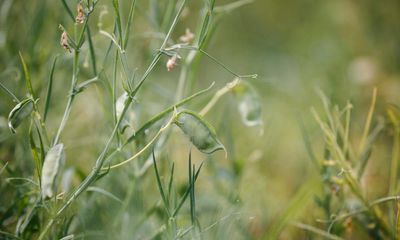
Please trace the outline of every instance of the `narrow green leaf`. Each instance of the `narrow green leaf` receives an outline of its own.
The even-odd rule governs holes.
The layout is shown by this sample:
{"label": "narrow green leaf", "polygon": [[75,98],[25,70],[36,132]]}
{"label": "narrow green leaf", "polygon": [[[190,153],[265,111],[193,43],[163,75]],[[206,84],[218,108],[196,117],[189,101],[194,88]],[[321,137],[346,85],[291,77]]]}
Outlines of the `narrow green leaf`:
{"label": "narrow green leaf", "polygon": [[209,124],[201,117],[197,114],[191,111],[185,110],[177,114],[175,124],[186,134],[197,149],[204,153],[210,154],[218,150],[224,150],[224,147],[217,138],[216,133],[213,127]]}
{"label": "narrow green leaf", "polygon": [[[174,211],[172,215],[172,217],[176,217],[180,210],[190,193],[192,186],[193,185],[189,185],[189,186],[185,193],[181,199],[178,205]],[[195,174],[193,184],[195,183],[198,177],[203,165],[203,163],[201,163],[200,167],[198,169]]]}
{"label": "narrow green leaf", "polygon": [[54,195],[58,173],[59,173],[62,165],[65,160],[64,145],[61,143],[52,147],[48,152],[45,159],[42,170],[41,186],[42,196],[43,199],[52,198]]}
{"label": "narrow green leaf", "polygon": [[32,129],[33,125],[32,123],[31,126],[29,130],[29,136],[31,151],[33,159],[35,163],[35,167],[36,171],[39,181],[41,180],[41,161],[39,157],[39,153],[38,153],[36,144],[35,143]]}
{"label": "narrow green leaf", "polygon": [[[190,208],[191,222],[193,226],[195,223],[195,182],[194,178],[195,174],[195,167],[194,163],[192,166],[191,153],[191,152],[190,150],[189,157],[189,177],[190,191]],[[192,167],[193,165],[193,169]]]}
{"label": "narrow green leaf", "polygon": [[153,161],[153,163],[155,171],[157,182],[158,187],[164,204],[164,206],[167,212],[168,216],[170,216],[169,208],[169,204],[166,197],[162,184],[160,175],[158,170],[154,153],[154,150],[152,153]]}
{"label": "narrow green leaf", "polygon": [[171,194],[173,186],[174,173],[175,165],[176,164],[172,163],[172,167],[171,168],[169,181],[168,188],[168,199],[170,202],[171,196]]}
{"label": "narrow green leaf", "polygon": [[19,100],[7,87],[0,82],[0,87],[8,94],[9,94],[10,97],[13,98],[14,101],[18,103],[19,101]]}
{"label": "narrow green leaf", "polygon": [[54,72],[58,56],[57,55],[54,59],[51,69],[51,70],[48,82],[46,98],[45,99],[45,103],[44,114],[43,121],[45,122],[46,120],[49,107],[51,99],[52,90],[53,80]]}
{"label": "narrow green leaf", "polygon": [[174,7],[176,6],[176,0],[170,0],[169,2],[168,0],[167,6],[165,8],[164,14],[161,26],[161,30],[167,30],[168,24],[170,23],[171,19],[173,16]]}
{"label": "narrow green leaf", "polygon": [[262,125],[263,121],[262,120],[262,115],[261,100],[254,88],[247,82],[242,81],[234,87],[233,91],[238,102],[238,109],[241,116],[242,121],[245,125],[250,126]]}
{"label": "narrow green leaf", "polygon": [[122,46],[124,50],[126,50],[129,38],[129,37],[131,26],[133,19],[134,13],[136,2],[136,0],[133,0],[131,4],[131,5],[127,22],[124,34],[124,39],[123,44]]}
{"label": "narrow green leaf", "polygon": [[65,0],[61,0],[65,9],[67,12],[69,16],[72,20],[74,22],[75,22],[75,18],[74,15],[68,5]]}
{"label": "narrow green leaf", "polygon": [[122,26],[120,13],[119,8],[119,0],[113,0],[113,1],[114,12],[116,16],[116,21],[117,29],[119,36],[119,44],[122,48]]}
{"label": "narrow green leaf", "polygon": [[96,77],[97,76],[97,72],[96,59],[95,50],[93,44],[90,28],[91,27],[87,26],[86,30],[89,46],[90,57],[91,59],[93,73]]}
{"label": "narrow green leaf", "polygon": [[19,52],[21,62],[23,69],[26,82],[26,86],[29,93],[32,97],[33,98],[34,98],[34,94],[33,89],[31,82],[30,75],[28,68],[24,59],[21,52]]}
{"label": "narrow green leaf", "polygon": [[209,0],[205,7],[204,18],[202,22],[202,24],[200,32],[198,35],[199,36],[198,41],[198,46],[201,50],[203,47],[203,45],[207,36],[209,32],[210,24],[211,26],[211,21],[213,14],[215,1],[213,0]]}
{"label": "narrow green leaf", "polygon": [[8,125],[13,134],[17,131],[15,130],[21,123],[21,122],[31,114],[33,110],[33,100],[29,98],[25,99],[20,102],[13,108],[9,114],[8,119]]}

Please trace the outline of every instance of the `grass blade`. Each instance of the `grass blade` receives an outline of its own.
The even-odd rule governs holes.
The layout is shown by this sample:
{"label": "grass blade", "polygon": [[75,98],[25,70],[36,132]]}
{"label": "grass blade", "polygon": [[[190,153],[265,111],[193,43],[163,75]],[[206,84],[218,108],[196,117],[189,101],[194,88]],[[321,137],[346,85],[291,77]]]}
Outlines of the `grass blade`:
{"label": "grass blade", "polygon": [[367,117],[363,133],[360,143],[359,148],[360,155],[361,154],[365,147],[365,146],[370,128],[371,123],[374,110],[376,102],[377,94],[377,89],[376,86],[373,90],[373,93],[370,108]]}
{"label": "grass blade", "polygon": [[64,7],[72,21],[75,22],[75,17],[68,5],[65,0],[61,0]]}
{"label": "grass blade", "polygon": [[171,193],[173,185],[174,173],[175,165],[176,164],[172,163],[172,167],[171,168],[169,181],[168,188],[168,200],[171,201]]}
{"label": "grass blade", "polygon": [[114,12],[116,16],[116,20],[117,30],[119,37],[119,45],[122,46],[123,46],[122,43],[122,26],[120,13],[119,8],[119,0],[113,0],[113,2]]}
{"label": "grass blade", "polygon": [[52,91],[53,81],[54,72],[56,64],[58,57],[57,55],[54,59],[51,69],[48,82],[46,98],[45,97],[45,102],[44,113],[43,120],[45,123],[47,116],[50,104]]}
{"label": "grass blade", "polygon": [[126,50],[129,38],[131,26],[133,20],[134,12],[135,12],[136,0],[133,0],[131,4],[131,5],[130,9],[126,26],[124,34],[124,38],[122,46],[124,50]]}
{"label": "grass blade", "polygon": [[[173,217],[177,216],[177,215],[179,211],[183,205],[183,204],[186,200],[190,193],[192,185],[190,185],[185,193],[181,199],[181,200],[176,208],[173,213],[172,216]],[[195,176],[194,174],[194,179],[193,183],[195,183],[199,175],[201,169],[203,165],[203,163],[202,162],[200,166],[197,170]]]}
{"label": "grass blade", "polygon": [[31,150],[32,156],[35,163],[35,167],[36,171],[39,181],[39,186],[41,186],[41,168],[42,170],[41,164],[42,166],[41,161],[39,157],[39,154],[37,150],[37,147],[34,140],[32,128],[33,126],[32,122],[29,131],[29,138]]}
{"label": "grass blade", "polygon": [[96,77],[97,76],[97,72],[96,59],[95,50],[93,44],[90,28],[91,27],[87,26],[86,30],[89,46],[90,57],[91,59],[93,73]]}
{"label": "grass blade", "polygon": [[156,162],[155,155],[154,156],[154,151],[152,151],[153,163],[156,176],[157,182],[158,187],[164,204],[164,206],[169,217],[171,216],[170,213],[169,208],[169,204],[166,197],[162,184],[161,179]]}
{"label": "grass blade", "polygon": [[15,102],[19,103],[20,101],[7,87],[0,82],[0,88],[2,88]]}
{"label": "grass blade", "polygon": [[337,236],[324,231],[318,228],[302,223],[301,223],[296,222],[291,224],[296,227],[304,230],[307,231],[311,232],[318,235],[322,237],[324,237],[324,239],[339,240],[343,240],[343,238]]}
{"label": "grass blade", "polygon": [[30,75],[28,68],[24,59],[21,52],[19,52],[19,54],[21,62],[23,69],[24,74],[26,83],[26,87],[28,91],[32,98],[34,98],[34,94],[31,82]]}

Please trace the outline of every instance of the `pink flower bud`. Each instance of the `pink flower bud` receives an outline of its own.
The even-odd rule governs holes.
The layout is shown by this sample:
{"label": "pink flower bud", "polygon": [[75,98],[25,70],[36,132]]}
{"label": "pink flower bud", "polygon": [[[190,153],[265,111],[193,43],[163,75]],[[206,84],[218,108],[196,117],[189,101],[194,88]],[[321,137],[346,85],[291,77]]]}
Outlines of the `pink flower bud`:
{"label": "pink flower bud", "polygon": [[166,66],[168,71],[171,71],[177,64],[177,55],[175,55],[171,57],[167,62]]}
{"label": "pink flower bud", "polygon": [[190,43],[194,40],[194,36],[195,36],[190,30],[189,28],[186,28],[185,35],[182,35],[179,39],[181,42],[186,43]]}

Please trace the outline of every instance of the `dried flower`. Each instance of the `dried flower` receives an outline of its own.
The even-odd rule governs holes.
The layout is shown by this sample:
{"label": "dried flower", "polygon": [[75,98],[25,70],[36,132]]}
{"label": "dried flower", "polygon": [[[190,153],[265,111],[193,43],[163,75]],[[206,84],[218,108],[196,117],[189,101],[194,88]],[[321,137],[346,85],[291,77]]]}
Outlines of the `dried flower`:
{"label": "dried flower", "polygon": [[177,55],[175,55],[171,57],[167,62],[166,66],[168,71],[171,71],[177,64],[177,59],[178,59]]}
{"label": "dried flower", "polygon": [[194,34],[191,32],[189,28],[186,28],[185,35],[182,35],[179,39],[181,42],[186,43],[190,43],[192,42],[194,38]]}
{"label": "dried flower", "polygon": [[62,35],[61,36],[60,43],[63,48],[71,53],[72,51],[68,43],[68,37],[66,31],[63,31]]}
{"label": "dried flower", "polygon": [[85,18],[84,8],[83,7],[81,3],[79,2],[77,6],[77,15],[75,19],[76,21],[76,23],[80,23],[80,24],[84,22]]}

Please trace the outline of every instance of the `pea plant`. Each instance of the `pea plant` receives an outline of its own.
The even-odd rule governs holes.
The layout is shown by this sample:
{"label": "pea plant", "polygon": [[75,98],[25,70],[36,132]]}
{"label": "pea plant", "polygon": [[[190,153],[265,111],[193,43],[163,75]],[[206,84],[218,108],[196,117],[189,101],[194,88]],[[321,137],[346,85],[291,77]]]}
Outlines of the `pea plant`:
{"label": "pea plant", "polygon": [[[18,198],[0,208],[1,237],[7,239],[70,239],[107,237],[121,239],[177,239],[186,237],[203,238],[214,225],[204,229],[197,215],[195,187],[203,165],[197,166],[192,162],[192,151],[187,148],[188,180],[181,190],[175,188],[175,164],[169,160],[170,168],[160,168],[159,156],[170,147],[167,142],[174,140],[173,130],[179,129],[199,152],[208,155],[220,150],[225,151],[225,157],[229,157],[229,151],[219,138],[215,129],[205,118],[224,95],[233,94],[242,122],[247,126],[262,126],[261,107],[260,99],[251,82],[257,75],[245,75],[239,74],[206,50],[221,18],[240,7],[253,2],[249,0],[235,1],[226,5],[216,5],[215,0],[204,0],[198,14],[193,13],[200,3],[185,0],[149,1],[147,10],[144,1],[132,1],[112,0],[111,7],[98,0],[67,1],[60,0],[67,20],[53,25],[59,29],[60,43],[53,43],[63,52],[59,55],[54,54],[46,87],[31,75],[27,54],[21,51],[19,57],[25,82],[26,96],[21,90],[8,87],[6,82],[0,84],[4,93],[16,103],[8,114],[8,125],[11,136],[18,135],[17,140],[28,139],[29,147],[26,159],[33,159],[33,168],[23,172],[13,166],[14,162],[5,161],[0,169],[0,194],[13,190]],[[78,121],[71,112],[82,103],[85,93],[94,89],[105,92],[103,108],[108,133],[95,142],[101,146],[87,172],[79,170],[79,178],[72,178],[74,168],[68,156],[69,146],[66,142],[69,121]],[[164,108],[151,117],[141,118],[136,116],[142,98],[153,88],[151,75],[174,78],[174,72],[179,72],[173,103],[166,107],[162,101],[157,102],[157,109]],[[112,219],[108,219],[107,229],[95,232],[86,231],[82,215],[89,219],[100,194],[118,203]],[[208,61],[231,75],[233,80],[214,92],[214,83],[202,90],[196,89],[197,76],[201,73],[201,61]],[[156,34],[150,34],[148,49],[150,58],[145,60],[147,66],[138,65],[131,53],[136,51],[140,52],[131,41],[140,35],[141,28],[134,25],[140,15]],[[62,93],[67,99],[62,115],[57,116],[62,102],[56,102],[55,89],[60,88],[57,72],[61,61],[63,65],[72,64],[71,71],[66,73],[71,78],[69,90]],[[134,218],[131,228],[126,227],[128,207],[136,197],[138,202],[152,202],[156,187],[159,193],[154,206],[144,211],[143,204],[129,208],[143,214],[142,219]],[[177,26],[189,24],[184,16],[188,14],[198,15],[197,29],[193,30],[187,27],[183,35],[175,38]],[[122,200],[116,193],[103,189],[107,182],[125,186]],[[112,9],[112,27],[105,27],[104,18],[109,15],[107,6]],[[159,227],[149,223],[155,213],[162,221]],[[188,214],[183,210],[186,202],[191,206]],[[118,177],[113,173],[122,169],[126,172]],[[100,206],[96,211],[107,211],[108,206]],[[169,174],[167,185],[162,172]],[[147,173],[152,166],[155,174]],[[200,104],[193,103],[201,98]],[[115,185],[112,190],[120,191]],[[151,115],[151,110],[143,115]],[[97,138],[96,133],[90,138]]]}

